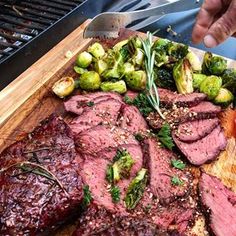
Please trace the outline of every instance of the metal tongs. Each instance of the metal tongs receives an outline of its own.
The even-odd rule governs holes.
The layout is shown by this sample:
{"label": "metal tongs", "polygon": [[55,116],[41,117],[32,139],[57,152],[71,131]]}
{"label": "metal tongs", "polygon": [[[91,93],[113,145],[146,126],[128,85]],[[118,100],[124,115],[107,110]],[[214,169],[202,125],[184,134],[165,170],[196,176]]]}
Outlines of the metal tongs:
{"label": "metal tongs", "polygon": [[143,10],[134,11],[128,12],[109,12],[100,14],[95,17],[84,30],[84,38],[118,38],[120,29],[125,27],[135,21],[139,20],[144,19],[151,16],[156,16],[157,20],[169,13],[173,13],[183,11],[199,8],[204,0],[164,0],[162,4],[155,7]]}

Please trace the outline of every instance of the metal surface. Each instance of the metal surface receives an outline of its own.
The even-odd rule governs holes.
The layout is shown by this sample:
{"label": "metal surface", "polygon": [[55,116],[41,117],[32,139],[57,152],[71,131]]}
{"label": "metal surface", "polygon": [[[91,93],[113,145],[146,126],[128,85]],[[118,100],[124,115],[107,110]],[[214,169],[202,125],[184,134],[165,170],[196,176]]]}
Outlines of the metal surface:
{"label": "metal surface", "polygon": [[191,0],[165,0],[165,2],[155,7],[148,9],[130,12],[117,13],[113,12],[103,13],[95,17],[87,27],[84,32],[84,38],[114,38],[118,37],[120,28],[124,28],[134,22],[138,20],[143,20],[148,17],[155,16],[159,15],[159,19],[166,14],[175,12],[184,11],[192,9],[199,8],[204,0],[197,1]]}

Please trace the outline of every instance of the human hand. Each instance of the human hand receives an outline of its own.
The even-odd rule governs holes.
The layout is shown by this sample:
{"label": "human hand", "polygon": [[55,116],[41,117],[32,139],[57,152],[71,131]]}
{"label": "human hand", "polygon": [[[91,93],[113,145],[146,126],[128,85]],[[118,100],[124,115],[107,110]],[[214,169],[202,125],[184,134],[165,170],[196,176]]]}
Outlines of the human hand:
{"label": "human hand", "polygon": [[195,25],[193,29],[192,36],[192,43],[199,43],[203,41],[206,47],[214,47],[223,42],[230,36],[236,36],[236,0],[205,0],[201,8],[197,17]]}

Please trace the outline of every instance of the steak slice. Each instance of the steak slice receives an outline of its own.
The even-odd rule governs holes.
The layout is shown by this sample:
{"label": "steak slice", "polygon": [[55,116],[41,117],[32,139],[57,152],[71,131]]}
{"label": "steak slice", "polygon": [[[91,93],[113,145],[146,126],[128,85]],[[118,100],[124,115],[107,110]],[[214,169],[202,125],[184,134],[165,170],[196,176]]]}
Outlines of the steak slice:
{"label": "steak slice", "polygon": [[109,99],[114,99],[122,103],[122,98],[119,94],[110,92],[97,92],[93,93],[89,93],[84,95],[76,95],[71,97],[70,99],[63,103],[66,111],[74,113],[78,115],[81,115],[85,109],[98,103],[102,101],[106,101]]}
{"label": "steak slice", "polygon": [[207,119],[191,121],[180,124],[177,129],[173,131],[180,141],[187,142],[193,142],[198,140],[204,137],[210,133],[211,133],[214,128],[219,125],[219,120],[218,118],[214,118],[212,119]]}
{"label": "steak slice", "polygon": [[[92,157],[88,155],[85,155],[86,159],[82,167],[81,171],[81,175],[84,182],[90,186],[90,190],[93,197],[95,203],[100,206],[104,206],[107,209],[113,212],[118,212],[121,214],[125,214],[125,208],[122,200],[125,196],[125,194],[130,182],[136,175],[138,171],[142,168],[143,158],[141,147],[138,145],[124,145],[118,148],[114,148],[110,150],[104,150],[98,153],[96,157]],[[115,157],[117,149],[122,149],[120,150],[126,149],[130,154],[135,162],[131,169],[129,179],[123,179],[118,182],[117,185],[120,189],[121,195],[120,194],[121,202],[115,204],[112,201],[111,195],[109,191],[109,184],[106,179],[106,172],[108,164],[111,164],[114,157]]]}
{"label": "steak slice", "polygon": [[134,106],[125,105],[122,109],[121,111],[120,126],[122,128],[127,130],[133,134],[141,133],[145,133],[146,132],[148,128],[147,124],[145,120],[137,108]]}
{"label": "steak slice", "polygon": [[221,112],[221,108],[207,101],[202,101],[197,105],[189,108],[185,107],[179,107],[179,108],[174,105],[171,109],[162,109],[162,111],[165,116],[166,120],[162,119],[157,112],[153,112],[148,115],[147,120],[150,126],[155,129],[160,129],[167,119],[168,121],[172,126],[172,127],[176,127],[178,124],[183,123],[188,121],[192,121],[202,119],[208,119],[217,117],[217,115]]}
{"label": "steak slice", "polygon": [[76,147],[78,151],[84,154],[94,155],[96,156],[98,152],[106,148],[117,147],[121,145],[128,144],[134,144],[138,145],[138,141],[134,138],[134,136],[127,131],[118,127],[114,126],[107,126],[99,125],[97,126],[92,128],[88,130],[81,132],[76,138]]}
{"label": "steak slice", "polygon": [[218,156],[221,151],[225,149],[227,142],[225,137],[222,131],[220,126],[218,125],[217,127],[213,129],[213,131],[203,138],[191,143],[181,142],[174,134],[173,137],[174,141],[177,146],[189,161],[191,163],[198,166],[209,162],[213,160]]}
{"label": "steak slice", "polygon": [[[172,202],[178,198],[185,196],[190,190],[190,184],[192,180],[192,175],[188,172],[179,170],[171,166],[171,159],[176,159],[176,155],[173,152],[161,147],[158,143],[156,139],[150,138],[144,141],[145,158],[148,162],[148,164],[150,175],[150,188],[152,192],[159,200],[163,204],[168,204]],[[183,181],[183,185],[176,186],[172,184],[172,178],[177,176]]]}
{"label": "steak slice", "polygon": [[71,130],[63,120],[55,116],[51,116],[49,119],[45,120],[29,135],[21,141],[17,142],[6,149],[0,155],[0,213],[1,217],[0,230],[0,235],[35,235],[47,230],[47,232],[59,225],[75,214],[79,214],[83,195],[83,189],[82,180],[77,171],[78,170],[81,159],[76,153]]}
{"label": "steak slice", "polygon": [[206,99],[206,95],[202,93],[194,93],[183,95],[184,94],[179,94],[175,92],[168,90],[169,89],[158,88],[158,92],[160,100],[162,104],[168,107],[172,107],[173,104],[177,105],[175,106],[189,107],[194,106],[198,104],[202,101]]}
{"label": "steak slice", "polygon": [[72,130],[75,134],[77,134],[92,127],[96,126],[100,124],[110,124],[115,125],[122,105],[119,101],[112,99],[107,99],[109,100],[99,102],[92,107],[86,108],[83,113],[83,114],[73,120],[70,124],[70,126]]}
{"label": "steak slice", "polygon": [[236,210],[236,194],[226,187],[222,183],[217,177],[209,175],[205,173],[202,173],[199,184],[200,195],[202,204],[206,207],[206,211],[207,215],[210,214],[210,226],[213,232],[216,236],[236,235],[236,226],[235,222]]}

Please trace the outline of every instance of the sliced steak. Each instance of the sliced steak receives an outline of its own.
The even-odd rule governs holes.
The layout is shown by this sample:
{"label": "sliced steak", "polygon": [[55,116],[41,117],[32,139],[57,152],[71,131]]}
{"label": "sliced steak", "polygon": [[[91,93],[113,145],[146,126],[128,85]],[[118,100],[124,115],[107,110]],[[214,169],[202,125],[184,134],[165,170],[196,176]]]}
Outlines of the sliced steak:
{"label": "sliced steak", "polygon": [[186,122],[179,125],[176,130],[173,131],[180,141],[187,142],[193,142],[198,140],[204,137],[210,133],[211,133],[214,128],[216,128],[217,125],[219,125],[219,120],[218,118],[215,118],[211,119],[207,119],[192,121]]}
{"label": "sliced steak", "polygon": [[213,129],[213,131],[203,138],[197,141],[190,143],[183,142],[181,141],[174,135],[173,136],[174,141],[180,150],[185,156],[189,161],[191,163],[198,166],[209,162],[213,160],[218,156],[221,151],[225,149],[227,141],[222,131],[220,126],[218,125],[217,127]]}
{"label": "sliced steak", "polygon": [[29,135],[21,141],[14,144],[0,154],[0,164],[1,168],[0,173],[0,235],[36,235],[46,230],[49,231],[53,229],[69,218],[74,214],[80,213],[80,206],[83,196],[83,189],[82,180],[78,173],[79,164],[81,159],[76,153],[71,131],[64,121],[56,116],[52,116],[46,120]]}
{"label": "sliced steak", "polygon": [[78,117],[73,120],[70,124],[70,126],[72,130],[75,134],[77,134],[92,127],[96,126],[100,124],[110,124],[115,125],[117,121],[122,104],[118,101],[113,99],[107,99],[109,100],[99,102],[92,107],[86,108],[83,113]]}
{"label": "sliced steak", "polygon": [[[148,163],[149,170],[150,174],[150,188],[153,194],[159,199],[162,204],[168,204],[176,199],[185,195],[190,191],[190,185],[192,178],[189,172],[179,170],[171,166],[171,159],[176,159],[176,155],[173,152],[161,147],[158,143],[156,139],[150,138],[144,141],[145,157]],[[176,186],[172,184],[172,178],[177,176],[183,181],[183,185]]]}
{"label": "sliced steak", "polygon": [[201,199],[202,204],[206,207],[206,212],[208,216],[210,213],[210,226],[213,232],[216,236],[236,235],[236,226],[235,222],[236,210],[236,194],[226,187],[222,183],[219,179],[214,176],[209,175],[205,173],[203,173],[200,179],[199,186],[200,193]]}
{"label": "sliced steak", "polygon": [[175,106],[189,107],[194,106],[198,104],[202,101],[206,99],[206,95],[202,93],[194,93],[183,95],[184,94],[179,94],[175,92],[166,89],[160,88],[158,88],[158,92],[160,100],[162,104],[168,107],[172,107],[173,104],[177,105]]}
{"label": "sliced steak", "polygon": [[120,123],[120,127],[127,130],[133,134],[141,133],[145,133],[147,131],[148,127],[146,122],[142,115],[136,107],[134,106],[125,105],[122,109],[121,112]]}
{"label": "sliced steak", "polygon": [[96,157],[91,157],[93,156],[86,155],[85,161],[82,167],[81,174],[84,182],[90,186],[90,190],[94,199],[94,201],[97,205],[102,206],[109,210],[114,212],[118,212],[124,215],[125,209],[122,201],[125,196],[125,194],[130,182],[136,175],[138,171],[142,168],[143,158],[141,147],[138,145],[124,145],[118,149],[126,149],[130,154],[135,162],[131,169],[129,179],[123,179],[118,182],[117,185],[120,189],[121,193],[121,202],[116,204],[115,205],[112,201],[111,195],[108,190],[109,185],[106,179],[106,172],[108,164],[111,164],[114,157],[115,157],[118,148],[114,148],[110,150],[104,150],[98,153]]}
{"label": "sliced steak", "polygon": [[106,101],[109,99],[114,99],[120,101],[122,104],[122,98],[119,94],[110,92],[97,92],[95,93],[90,93],[83,95],[76,95],[72,97],[64,103],[65,110],[69,112],[76,113],[74,114],[80,115],[82,114],[85,108],[90,107],[102,101]]}
{"label": "sliced steak", "polygon": [[113,147],[117,147],[121,145],[128,144],[134,144],[138,145],[138,141],[134,138],[134,136],[127,131],[118,127],[114,126],[107,126],[99,125],[97,126],[92,128],[88,130],[81,132],[76,138],[76,146],[78,151],[84,154],[97,155],[98,152],[106,148]]}
{"label": "sliced steak", "polygon": [[170,109],[162,109],[163,114],[164,114],[166,119],[164,120],[161,118],[157,112],[153,112],[148,115],[147,120],[150,126],[155,129],[160,129],[162,126],[166,121],[166,120],[173,126],[171,127],[176,127],[178,124],[190,121],[202,119],[208,119],[217,117],[217,115],[221,112],[221,108],[220,107],[215,105],[210,102],[204,101],[202,101],[202,102],[195,106],[189,108],[185,107],[179,107],[179,108],[173,105],[174,106]]}

